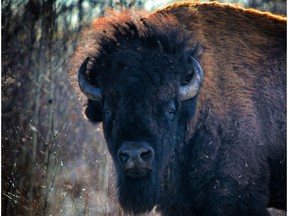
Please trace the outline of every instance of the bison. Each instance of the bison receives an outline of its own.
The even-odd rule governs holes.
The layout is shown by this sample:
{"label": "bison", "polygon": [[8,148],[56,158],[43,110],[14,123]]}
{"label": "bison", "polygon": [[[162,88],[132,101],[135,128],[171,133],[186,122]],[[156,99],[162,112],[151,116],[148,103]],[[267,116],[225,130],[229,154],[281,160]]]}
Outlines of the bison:
{"label": "bison", "polygon": [[179,216],[186,215],[218,215],[225,216],[270,215],[266,208],[270,206],[286,210],[286,18],[250,9],[243,9],[236,5],[215,3],[182,2],[172,4],[155,12],[133,11],[111,12],[108,16],[97,19],[90,27],[83,31],[78,47],[71,60],[70,79],[78,82],[81,90],[87,97],[86,115],[91,122],[102,122],[105,137],[116,171],[119,203],[126,213],[137,214],[147,212],[155,207],[163,215]]}

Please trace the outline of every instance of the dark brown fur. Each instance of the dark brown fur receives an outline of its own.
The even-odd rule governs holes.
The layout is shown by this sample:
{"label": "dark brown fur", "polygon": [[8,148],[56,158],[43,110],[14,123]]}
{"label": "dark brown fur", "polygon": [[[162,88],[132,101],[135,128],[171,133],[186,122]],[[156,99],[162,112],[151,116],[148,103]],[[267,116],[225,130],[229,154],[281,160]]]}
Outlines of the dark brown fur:
{"label": "dark brown fur", "polygon": [[[157,202],[159,210],[165,215],[268,215],[265,207],[272,206],[286,210],[286,18],[250,9],[243,9],[234,5],[214,3],[187,3],[176,3],[150,14],[145,12],[125,12],[98,19],[89,30],[83,32],[83,39],[71,62],[70,79],[76,81],[76,72],[84,59],[89,55],[95,58],[95,63],[90,65],[91,73],[91,83],[100,87],[106,96],[117,98],[116,88],[125,88],[126,83],[117,82],[117,73],[103,71],[107,67],[107,71],[112,67],[101,65],[102,60],[126,49],[136,49],[139,44],[134,39],[132,32],[128,33],[124,23],[134,23],[139,34],[146,34],[145,26],[171,36],[178,32],[175,44],[180,44],[182,38],[184,47],[189,48],[202,67],[204,75],[204,80],[197,98],[197,107],[187,119],[183,121],[181,127],[186,129],[177,134],[184,134],[185,141],[177,145],[180,149],[173,150],[177,165],[170,165],[172,174],[165,179],[165,188]],[[86,113],[90,121],[102,121],[101,104],[89,101]],[[173,54],[173,45],[171,41],[171,45],[164,46],[164,51],[168,56]],[[181,107],[187,112],[194,102],[183,101]],[[166,96],[175,94],[173,82]],[[111,45],[113,40],[119,41],[119,48]],[[165,95],[168,89],[163,87],[164,91],[158,95]],[[133,211],[133,206],[129,205],[129,211]],[[136,213],[146,210],[135,209]],[[109,148],[109,134],[106,133]],[[113,158],[114,149],[110,151]],[[125,35],[129,38],[126,44]],[[135,102],[131,96],[131,103]],[[98,74],[92,74],[95,70]]]}
{"label": "dark brown fur", "polygon": [[[225,133],[229,136],[233,135],[235,129],[240,131],[244,136],[253,138],[260,146],[264,144],[270,147],[264,151],[258,150],[262,153],[267,152],[260,157],[271,157],[283,163],[282,171],[276,170],[271,172],[271,179],[278,179],[284,189],[281,198],[271,190],[272,198],[269,202],[280,208],[286,207],[286,191],[285,187],[286,175],[286,130],[286,18],[269,13],[265,13],[252,9],[244,9],[236,5],[214,3],[176,3],[156,12],[172,14],[191,32],[192,40],[200,43],[203,48],[200,64],[202,65],[205,77],[198,101],[199,110],[207,110],[207,104],[212,104],[209,108],[210,115],[214,117],[217,124],[221,124]],[[231,120],[235,115],[241,122]],[[241,127],[237,127],[238,123]],[[277,201],[283,199],[278,203]]]}

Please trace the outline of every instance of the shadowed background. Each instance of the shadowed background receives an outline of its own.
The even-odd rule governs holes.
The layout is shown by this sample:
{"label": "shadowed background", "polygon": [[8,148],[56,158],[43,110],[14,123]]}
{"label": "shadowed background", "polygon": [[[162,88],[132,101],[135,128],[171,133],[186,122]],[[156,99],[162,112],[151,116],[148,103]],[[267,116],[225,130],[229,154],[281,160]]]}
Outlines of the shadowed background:
{"label": "shadowed background", "polygon": [[[103,136],[101,125],[92,125],[84,117],[82,111],[85,102],[73,90],[68,81],[67,74],[68,62],[77,44],[77,37],[82,28],[86,28],[94,18],[105,15],[107,9],[120,10],[124,8],[152,10],[164,6],[174,1],[168,0],[157,1],[149,0],[70,0],[65,1],[45,0],[40,1],[34,0],[2,0],[2,78],[2,128],[1,132],[2,158],[1,165],[2,177],[2,207],[1,211],[3,215],[88,215],[123,215],[117,203],[112,167]],[[286,0],[242,0],[229,2],[237,2],[246,7],[250,7],[279,14],[286,15]],[[157,215],[153,212],[146,215]],[[281,215],[275,211],[275,215]]]}

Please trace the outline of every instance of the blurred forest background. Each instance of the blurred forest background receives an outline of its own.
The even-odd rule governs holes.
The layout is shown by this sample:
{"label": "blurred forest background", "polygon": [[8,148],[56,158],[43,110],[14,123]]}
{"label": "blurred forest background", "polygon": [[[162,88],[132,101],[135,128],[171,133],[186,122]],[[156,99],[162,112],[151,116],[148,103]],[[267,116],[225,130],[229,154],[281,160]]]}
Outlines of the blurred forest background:
{"label": "blurred forest background", "polygon": [[[107,9],[120,10],[124,8],[153,10],[174,1],[131,0],[2,0],[2,75],[1,79],[2,85],[2,167],[2,215],[12,216],[23,215],[123,215],[116,201],[114,186],[114,180],[111,174],[113,171],[102,134],[101,125],[93,125],[83,118],[82,111],[84,102],[74,93],[68,81],[66,72],[69,60],[76,46],[78,33],[96,17],[105,15]],[[280,14],[286,15],[286,0],[241,0],[239,3],[245,7],[251,7]]]}

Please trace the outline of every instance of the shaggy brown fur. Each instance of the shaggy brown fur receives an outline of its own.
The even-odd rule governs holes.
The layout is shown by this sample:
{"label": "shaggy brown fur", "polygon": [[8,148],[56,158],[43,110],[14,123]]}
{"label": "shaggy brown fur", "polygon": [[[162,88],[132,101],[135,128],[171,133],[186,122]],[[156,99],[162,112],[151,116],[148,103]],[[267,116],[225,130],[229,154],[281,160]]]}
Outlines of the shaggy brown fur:
{"label": "shaggy brown fur", "polygon": [[[107,17],[97,19],[90,28],[82,32],[82,39],[71,61],[70,80],[76,83],[78,69],[87,56],[92,57],[87,70],[90,83],[102,89],[102,102],[88,100],[86,116],[93,122],[103,121],[104,133],[117,171],[120,191],[119,199],[125,211],[135,213],[149,211],[156,204],[163,215],[268,215],[266,207],[270,206],[286,209],[286,18],[230,4],[185,2],[172,4],[153,13],[141,12],[131,12],[112,13]],[[155,152],[155,171],[143,181],[127,178],[118,163],[116,153],[127,138],[135,140],[143,139]],[[180,101],[178,94],[179,82],[185,75],[185,63],[181,60],[189,54],[194,56],[203,69],[204,79],[197,96],[187,101]],[[164,115],[159,111],[155,114],[158,107],[163,106],[159,101],[172,100],[175,106],[179,109],[169,124],[163,124]],[[110,109],[108,113],[114,113],[107,119],[103,113],[103,105]],[[135,125],[135,119],[139,120]]]}

